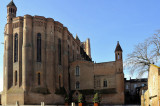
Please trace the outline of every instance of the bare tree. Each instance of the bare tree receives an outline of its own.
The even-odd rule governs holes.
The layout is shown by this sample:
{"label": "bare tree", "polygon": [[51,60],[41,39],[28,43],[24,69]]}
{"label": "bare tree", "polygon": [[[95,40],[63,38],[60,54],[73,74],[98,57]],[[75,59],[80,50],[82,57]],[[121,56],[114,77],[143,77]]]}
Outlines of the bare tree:
{"label": "bare tree", "polygon": [[153,53],[149,50],[151,50],[150,45],[151,44],[149,40],[147,38],[144,43],[140,43],[137,45],[135,47],[133,52],[127,55],[127,58],[124,64],[127,69],[129,69],[130,73],[133,75],[135,73],[139,74],[138,75],[138,77],[140,77],[145,73],[149,71],[149,66],[150,64],[155,62],[154,55],[152,55]]}
{"label": "bare tree", "polygon": [[154,57],[156,60],[157,62],[160,58],[160,31],[157,31],[159,32],[153,35],[155,36],[152,36],[150,42],[152,46],[153,47],[151,52],[152,52]]}

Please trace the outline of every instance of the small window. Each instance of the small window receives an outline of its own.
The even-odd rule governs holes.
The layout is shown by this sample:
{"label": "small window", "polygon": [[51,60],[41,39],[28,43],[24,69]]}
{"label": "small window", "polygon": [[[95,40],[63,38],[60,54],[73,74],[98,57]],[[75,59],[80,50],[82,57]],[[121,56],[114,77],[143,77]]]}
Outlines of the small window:
{"label": "small window", "polygon": [[76,76],[79,76],[80,75],[80,71],[79,66],[76,66]]}
{"label": "small window", "polygon": [[76,89],[79,89],[80,88],[80,84],[78,80],[76,83]]}
{"label": "small window", "polygon": [[40,79],[40,73],[38,73],[38,85],[42,84],[41,83],[41,79],[40,81],[41,77]]}
{"label": "small window", "polygon": [[104,85],[103,83],[104,87],[107,87],[107,80],[104,80]]}
{"label": "small window", "polygon": [[128,89],[128,85],[126,85],[126,89]]}
{"label": "small window", "polygon": [[17,81],[18,79],[17,75],[17,71],[15,71],[15,85],[17,85]]}
{"label": "small window", "polygon": [[137,84],[134,84],[134,88],[138,87],[137,86]]}
{"label": "small window", "polygon": [[61,76],[59,76],[59,89],[61,86]]}

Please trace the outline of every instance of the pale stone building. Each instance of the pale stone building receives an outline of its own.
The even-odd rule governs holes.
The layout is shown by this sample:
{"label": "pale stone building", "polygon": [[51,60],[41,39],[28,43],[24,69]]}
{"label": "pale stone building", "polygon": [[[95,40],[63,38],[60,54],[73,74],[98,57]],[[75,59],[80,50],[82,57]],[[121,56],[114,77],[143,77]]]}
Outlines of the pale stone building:
{"label": "pale stone building", "polygon": [[122,51],[121,47],[118,41],[115,51],[115,61],[111,62],[101,63],[94,63],[92,60],[91,55],[90,40],[88,39],[84,42],[80,41],[77,35],[76,35],[75,39],[72,35],[64,25],[50,18],[46,18],[41,16],[34,16],[26,15],[22,17],[16,17],[17,8],[12,0],[7,6],[7,23],[5,27],[4,38],[4,83],[2,95],[2,104],[5,105],[15,104],[17,100],[21,104],[40,104],[41,102],[45,102],[45,104],[64,104],[64,96],[59,95],[63,87],[67,93],[73,95],[73,100],[76,100],[78,93],[82,93],[86,91],[93,91],[86,95],[86,99],[88,103],[92,101],[93,94],[97,91],[101,93],[102,98],[101,103],[110,104],[124,104],[124,81],[123,66]]}
{"label": "pale stone building", "polygon": [[155,65],[151,64],[150,66],[148,80],[148,90],[142,91],[143,92],[141,96],[141,106],[160,106],[160,67],[159,67]]}

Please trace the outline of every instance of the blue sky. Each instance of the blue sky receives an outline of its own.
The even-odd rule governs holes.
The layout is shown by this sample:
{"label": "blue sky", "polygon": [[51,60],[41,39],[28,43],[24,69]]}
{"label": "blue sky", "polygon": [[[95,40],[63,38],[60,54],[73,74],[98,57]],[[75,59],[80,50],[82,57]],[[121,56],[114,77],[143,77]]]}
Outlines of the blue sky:
{"label": "blue sky", "polygon": [[[142,42],[147,38],[153,35],[153,33],[156,33],[156,30],[160,29],[160,5],[159,7],[160,1],[158,0],[31,0],[14,0],[15,3],[18,9],[17,16],[23,16],[26,14],[43,16],[52,18],[57,21],[61,22],[64,26],[68,27],[69,31],[75,36],[77,33],[81,41],[87,40],[85,39],[90,37],[91,43],[91,51],[92,59],[97,62],[102,62],[111,61],[115,60],[114,53],[115,48],[118,40],[123,50],[123,56],[125,60],[127,54],[132,52],[135,44]],[[4,27],[6,23],[6,19],[7,13],[6,5],[11,1],[9,0],[0,0],[0,5],[1,3],[0,10],[0,42],[4,42]],[[0,91],[2,90],[3,68],[3,51],[4,49],[2,43],[0,46]],[[124,69],[125,77],[130,77],[129,73]]]}

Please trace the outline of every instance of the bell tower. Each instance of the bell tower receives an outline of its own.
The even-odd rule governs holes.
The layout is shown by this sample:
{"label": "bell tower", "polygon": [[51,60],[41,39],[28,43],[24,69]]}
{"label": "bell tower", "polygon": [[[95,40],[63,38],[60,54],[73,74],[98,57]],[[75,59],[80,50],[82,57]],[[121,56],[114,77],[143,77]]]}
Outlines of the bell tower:
{"label": "bell tower", "polygon": [[13,76],[13,35],[12,20],[15,16],[16,18],[16,14],[17,8],[14,3],[13,0],[7,5],[7,23],[5,28],[4,37],[5,46],[4,55],[4,91],[7,91],[11,86],[12,88]]}
{"label": "bell tower", "polygon": [[119,43],[119,42],[118,40],[117,45],[115,51],[115,60],[118,61],[122,61],[123,60],[122,57],[122,52],[123,52],[121,47]]}
{"label": "bell tower", "polygon": [[13,1],[14,0],[10,0],[12,1],[7,5],[7,23],[13,22],[12,21],[13,17],[16,17],[17,8]]}
{"label": "bell tower", "polygon": [[116,91],[120,94],[121,101],[123,101],[122,103],[124,103],[124,79],[123,66],[123,60],[122,53],[123,51],[119,43],[119,42],[118,40],[117,45],[115,51],[115,56],[116,70],[116,87],[117,85],[116,89],[117,87]]}

